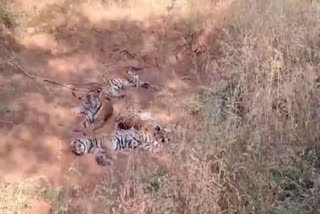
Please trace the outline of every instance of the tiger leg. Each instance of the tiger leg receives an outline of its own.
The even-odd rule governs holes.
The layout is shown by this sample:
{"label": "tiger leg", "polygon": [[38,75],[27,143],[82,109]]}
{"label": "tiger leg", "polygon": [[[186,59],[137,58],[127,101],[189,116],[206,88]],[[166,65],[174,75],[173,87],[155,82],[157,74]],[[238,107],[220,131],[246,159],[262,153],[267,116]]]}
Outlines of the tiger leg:
{"label": "tiger leg", "polygon": [[71,109],[71,110],[73,114],[80,115],[80,114],[87,115],[89,117],[93,117],[92,112],[90,108],[90,107],[85,106],[81,105],[78,106]]}
{"label": "tiger leg", "polygon": [[111,96],[113,97],[120,98],[124,98],[127,96],[119,91],[121,90],[111,89],[111,90]]}
{"label": "tiger leg", "polygon": [[102,153],[100,153],[96,155],[96,160],[98,164],[98,165],[103,166],[111,165],[110,157],[109,159],[108,157],[107,159],[106,154]]}
{"label": "tiger leg", "polygon": [[72,91],[72,95],[78,99],[81,100],[83,100],[83,96],[76,95],[78,94],[74,91]]}
{"label": "tiger leg", "polygon": [[73,129],[74,132],[83,132],[81,133],[85,136],[87,135],[85,131],[85,130],[89,129],[88,128],[91,124],[90,120],[89,120],[87,116],[80,124],[81,125],[77,128]]}
{"label": "tiger leg", "polygon": [[95,131],[98,129],[102,128],[105,124],[106,122],[106,120],[100,119],[102,120],[98,120],[94,122],[91,126],[90,130],[94,132]]}
{"label": "tiger leg", "polygon": [[136,85],[136,87],[146,88],[150,88],[151,84],[147,82],[138,82]]}

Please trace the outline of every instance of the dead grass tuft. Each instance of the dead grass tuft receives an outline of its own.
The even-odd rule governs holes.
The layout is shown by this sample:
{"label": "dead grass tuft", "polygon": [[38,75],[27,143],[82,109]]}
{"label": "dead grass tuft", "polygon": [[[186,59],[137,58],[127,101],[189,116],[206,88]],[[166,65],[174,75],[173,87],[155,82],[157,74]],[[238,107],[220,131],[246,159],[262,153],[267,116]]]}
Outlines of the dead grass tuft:
{"label": "dead grass tuft", "polygon": [[1,192],[0,197],[0,209],[1,213],[5,214],[18,213],[25,213],[32,208],[31,205],[34,199],[38,200],[42,199],[46,201],[50,204],[54,211],[54,213],[63,213],[67,209],[64,196],[64,190],[60,188],[55,189],[51,187],[45,179],[40,178],[38,179],[32,179],[26,180],[19,182],[10,182],[0,181],[0,188]]}
{"label": "dead grass tuft", "polygon": [[[307,147],[317,154],[319,118],[318,110],[319,106],[319,93],[316,81],[319,58],[318,48],[320,39],[319,5],[291,0],[278,2],[274,1],[268,2],[256,0],[250,1],[238,1],[233,4],[230,17],[228,17],[219,37],[219,48],[220,56],[215,60],[223,74],[223,79],[225,83],[215,88],[215,92],[210,97],[205,116],[207,120],[203,130],[203,155],[211,151],[222,164],[219,168],[219,173],[223,175],[220,192],[220,207],[228,213],[268,213],[274,209],[279,213],[285,212],[284,207],[291,206],[289,213],[294,213],[297,209],[301,213],[308,213],[317,209],[314,205],[314,191],[319,192],[318,187],[310,191],[310,186],[303,183],[297,184],[302,192],[308,192],[299,203],[291,203],[302,195],[294,192],[290,199],[285,205],[279,202],[279,197],[284,191],[283,187],[274,181],[277,173],[283,174],[289,166],[293,172],[302,170],[298,160],[302,158],[296,154]],[[288,178],[283,176],[280,182],[288,183]],[[298,206],[311,208],[303,211]],[[313,169],[313,164],[309,162],[308,167]],[[303,171],[298,179],[306,175]],[[307,183],[312,182],[310,177]]]}
{"label": "dead grass tuft", "polygon": [[17,20],[18,16],[14,11],[12,7],[12,3],[11,5],[10,2],[1,0],[3,1],[0,1],[0,23],[7,27],[7,28],[11,28],[13,27],[17,24]]}

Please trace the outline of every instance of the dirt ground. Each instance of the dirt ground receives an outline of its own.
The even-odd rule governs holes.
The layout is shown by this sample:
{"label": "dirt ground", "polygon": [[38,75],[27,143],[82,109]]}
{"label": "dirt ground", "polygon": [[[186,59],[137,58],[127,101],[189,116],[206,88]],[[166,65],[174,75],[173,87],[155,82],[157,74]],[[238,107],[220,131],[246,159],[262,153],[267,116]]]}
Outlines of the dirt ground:
{"label": "dirt ground", "polygon": [[[141,79],[149,82],[159,90],[143,89],[130,89],[126,91],[127,97],[123,99],[115,99],[114,104],[115,113],[105,126],[97,133],[110,132],[114,129],[114,115],[129,109],[145,111],[149,112],[161,121],[174,127],[180,126],[189,130],[197,128],[196,119],[183,109],[186,102],[203,86],[213,82],[206,81],[206,69],[196,67],[197,63],[205,60],[206,47],[210,46],[214,37],[214,27],[211,32],[204,31],[196,32],[189,45],[186,40],[185,21],[177,18],[159,17],[150,17],[146,22],[127,19],[102,19],[94,22],[86,17],[79,14],[72,20],[62,21],[52,27],[46,24],[29,28],[23,32],[23,37],[16,38],[8,31],[3,30],[1,37],[2,54],[5,62],[10,57],[25,70],[35,75],[66,83],[71,82],[82,83],[95,82],[105,78],[117,77],[117,72],[123,71],[129,66],[135,66],[143,68],[139,73]],[[132,153],[120,153],[115,163],[110,167],[98,167],[93,156],[77,157],[71,153],[68,147],[70,141],[77,136],[72,130],[82,119],[71,113],[71,109],[79,103],[71,94],[70,90],[62,87],[30,79],[5,63],[1,63],[0,72],[0,83],[1,87],[0,96],[0,134],[1,138],[0,151],[0,179],[11,181],[17,181],[32,177],[45,176],[52,186],[64,186],[68,199],[73,197],[73,187],[78,186],[84,189],[91,189],[95,184],[98,177],[118,179],[124,178],[130,163]],[[157,155],[145,155],[141,157],[153,160],[151,164],[166,164],[171,161],[166,159],[164,154]],[[35,205],[35,209],[51,211],[42,202]],[[218,4],[219,11],[223,11],[226,6]],[[38,213],[34,209],[31,213]]]}

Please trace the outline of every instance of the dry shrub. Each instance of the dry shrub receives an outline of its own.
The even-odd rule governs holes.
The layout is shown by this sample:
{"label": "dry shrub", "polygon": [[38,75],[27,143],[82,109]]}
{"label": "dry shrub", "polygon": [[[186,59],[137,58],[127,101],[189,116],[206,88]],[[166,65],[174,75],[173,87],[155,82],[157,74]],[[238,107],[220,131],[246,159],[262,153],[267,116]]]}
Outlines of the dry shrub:
{"label": "dry shrub", "polygon": [[17,15],[14,11],[12,7],[12,3],[10,1],[2,0],[0,2],[0,24],[2,24],[8,28],[12,28],[13,27],[17,24],[17,20],[18,16]]}
{"label": "dry shrub", "polygon": [[220,32],[218,46],[219,54],[211,64],[222,73],[222,81],[207,94],[202,131],[191,143],[185,138],[179,139],[179,144],[171,148],[172,157],[177,167],[174,172],[150,173],[145,176],[136,176],[130,184],[126,196],[122,197],[126,205],[125,213],[300,213],[319,213],[319,200],[317,196],[320,192],[318,177],[319,173],[319,149],[317,145],[319,139],[319,104],[318,73],[320,58],[320,6],[315,3],[302,2],[297,0],[270,1],[256,0],[241,0],[235,2]]}
{"label": "dry shrub", "polygon": [[[216,183],[218,175],[212,175],[210,167],[213,163],[208,159],[195,151],[191,151],[191,155],[179,153],[176,157],[175,161],[182,165],[177,170],[169,172],[164,168],[158,166],[153,170],[142,169],[141,167],[134,173],[128,177],[120,189],[120,203],[119,207],[115,213],[133,213],[146,214],[157,213],[162,214],[185,213],[219,213],[220,209],[217,203],[219,198],[217,189],[219,185]],[[183,158],[192,158],[190,161]]]}
{"label": "dry shrub", "polygon": [[[311,148],[316,158],[318,150],[319,131],[319,92],[317,86],[317,81],[320,55],[319,51],[320,43],[319,31],[320,27],[319,5],[293,0],[277,1],[245,0],[235,2],[231,11],[232,16],[228,17],[219,37],[219,47],[220,55],[216,60],[216,64],[223,74],[224,83],[215,89],[208,103],[208,107],[206,116],[207,120],[204,130],[204,151],[213,151],[217,157],[221,154],[220,159],[223,164],[220,168],[224,176],[222,185],[220,206],[229,213],[266,213],[273,212],[282,213],[289,204],[297,204],[287,213],[301,213],[302,209],[296,209],[298,205],[304,208],[303,212],[308,213],[317,209],[313,206],[315,190],[319,192],[315,185],[307,185],[301,180],[311,169],[302,173],[294,179],[299,180],[294,189],[303,187],[304,197],[293,194],[280,201],[279,196],[284,190],[283,185],[279,184],[279,174],[281,182],[292,182],[285,174],[290,167],[296,171],[301,171],[299,162],[304,159],[297,154],[305,148]],[[282,207],[279,205],[284,199],[288,204]],[[314,164],[310,161],[309,168]],[[295,200],[299,196],[299,203]],[[311,178],[307,182],[313,182]]]}

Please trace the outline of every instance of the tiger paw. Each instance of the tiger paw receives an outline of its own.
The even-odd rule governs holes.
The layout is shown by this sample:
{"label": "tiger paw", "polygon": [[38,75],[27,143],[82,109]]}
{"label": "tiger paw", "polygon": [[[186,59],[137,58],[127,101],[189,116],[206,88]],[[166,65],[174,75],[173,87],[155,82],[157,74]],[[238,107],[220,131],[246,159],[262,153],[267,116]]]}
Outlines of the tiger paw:
{"label": "tiger paw", "polygon": [[145,88],[150,88],[151,84],[146,82],[142,82],[144,83],[141,83],[140,87]]}
{"label": "tiger paw", "polygon": [[100,154],[102,155],[98,155],[96,156],[96,160],[98,164],[98,165],[103,166],[111,165],[110,159],[109,161],[105,156],[105,155]]}

